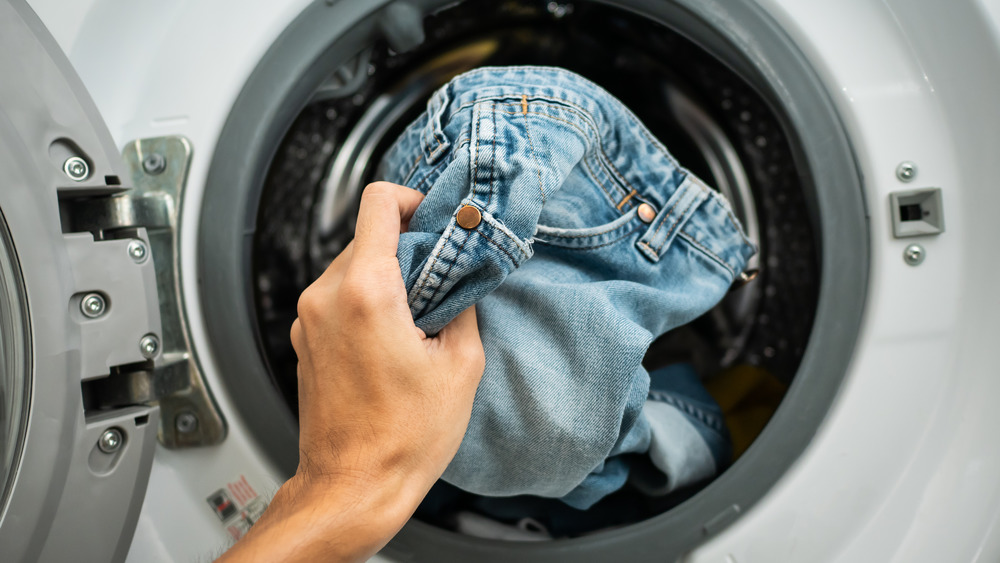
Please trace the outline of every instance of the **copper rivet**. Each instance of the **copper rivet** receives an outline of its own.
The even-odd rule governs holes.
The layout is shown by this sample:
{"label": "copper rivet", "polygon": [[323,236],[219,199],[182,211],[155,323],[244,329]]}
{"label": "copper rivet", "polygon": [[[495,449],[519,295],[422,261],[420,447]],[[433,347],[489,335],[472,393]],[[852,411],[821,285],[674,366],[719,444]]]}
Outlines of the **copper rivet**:
{"label": "copper rivet", "polygon": [[646,203],[643,203],[639,205],[637,212],[639,217],[643,222],[648,223],[652,222],[656,216],[656,212],[654,208],[650,205]]}
{"label": "copper rivet", "polygon": [[465,205],[457,213],[456,220],[459,226],[465,229],[474,229],[480,224],[482,217],[480,212],[477,208],[470,205]]}

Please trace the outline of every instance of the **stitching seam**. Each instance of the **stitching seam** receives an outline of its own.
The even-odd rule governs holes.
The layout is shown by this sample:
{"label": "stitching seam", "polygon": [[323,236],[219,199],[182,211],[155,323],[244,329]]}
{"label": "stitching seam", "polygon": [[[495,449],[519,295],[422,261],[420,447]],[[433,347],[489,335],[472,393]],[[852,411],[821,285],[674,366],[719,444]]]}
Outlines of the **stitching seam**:
{"label": "stitching seam", "polygon": [[673,222],[673,224],[669,230],[665,235],[664,240],[659,246],[657,253],[659,254],[663,247],[670,239],[671,234],[681,225],[688,213],[696,203],[699,203],[698,197],[694,196],[683,211],[677,215],[677,220]]}
{"label": "stitching seam", "polygon": [[560,245],[540,238],[536,238],[537,241],[543,244],[547,244],[551,246],[557,246],[566,250],[576,250],[580,251],[585,250],[591,250],[608,246],[617,243],[638,231],[642,227],[637,227],[615,239],[599,245],[587,246],[570,246]]}
{"label": "stitching seam", "polygon": [[[446,281],[450,273],[459,260],[463,249],[468,241],[472,238],[471,234],[478,233],[478,231],[472,231],[465,238],[457,250],[454,258],[450,260],[447,268],[444,272],[439,274],[441,278],[442,282]],[[443,283],[439,283],[435,285],[434,290],[430,298],[427,300],[419,314],[421,316],[426,314],[428,308],[431,307],[435,300],[443,285]]]}
{"label": "stitching seam", "polygon": [[484,238],[487,242],[491,244],[506,255],[510,260],[512,264],[516,267],[517,263],[513,255],[504,248],[498,243],[491,238],[491,237],[481,233],[477,230],[475,232]]}
{"label": "stitching seam", "polygon": [[441,161],[436,165],[425,175],[421,179],[419,183],[412,188],[422,192],[421,188],[427,183],[427,182],[440,168],[446,164],[446,161]]}
{"label": "stitching seam", "polygon": [[691,235],[682,229],[677,235],[684,240],[718,263],[727,270],[734,279],[737,273],[728,263],[715,253],[699,242]]}
{"label": "stitching seam", "polygon": [[[591,137],[590,133],[595,134],[592,140],[598,149],[599,156],[598,161],[611,170],[619,180],[630,188],[633,188],[629,183],[611,162],[609,157],[606,153],[602,144],[596,127],[587,119],[583,115],[578,116],[585,121],[591,131],[584,131],[580,126],[573,122],[566,119],[554,116],[549,114],[535,111],[527,113],[541,116],[568,124],[576,129],[587,138]],[[573,109],[569,108],[554,106],[546,106],[574,113]],[[521,112],[509,112],[500,110],[504,113],[512,115]],[[625,188],[615,185],[624,191]]]}
{"label": "stitching seam", "polygon": [[544,237],[548,236],[554,239],[563,239],[584,238],[600,236],[628,226],[631,220],[616,226],[607,228],[604,230],[592,233],[573,235],[559,235],[555,234],[549,235],[542,233],[541,236]]}
{"label": "stitching seam", "polygon": [[605,185],[605,182],[600,181],[596,176],[588,161],[588,158],[584,157],[581,161],[586,169],[587,173],[594,182],[605,194],[608,199],[608,202],[612,204],[614,203],[614,199],[611,193],[609,193]]}
{"label": "stitching seam", "polygon": [[[663,214],[663,219],[660,221],[652,235],[648,238],[651,240],[654,240],[659,231],[670,216],[674,209],[683,197],[683,194],[680,194],[677,198],[671,205]],[[653,250],[648,243],[643,243],[651,250]],[[674,193],[678,195],[680,188]],[[653,252],[658,255],[657,251]]]}
{"label": "stitching seam", "polygon": [[526,96],[522,96],[522,102],[525,130],[529,143],[529,149],[531,153],[533,161],[535,162],[542,202],[543,206],[546,202],[547,198],[543,186],[541,168],[534,147],[530,131]]}
{"label": "stitching seam", "polygon": [[487,209],[492,209],[492,201],[495,190],[496,154],[496,139],[497,135],[496,122],[496,106],[494,103],[491,107],[492,113],[493,128],[491,138],[491,155],[490,172],[489,195],[487,202]]}
{"label": "stitching seam", "polygon": [[[444,245],[442,245],[441,249],[432,255],[430,266],[422,274],[422,279],[419,287],[413,294],[416,299],[419,299],[421,294],[429,282],[430,277],[436,266],[441,253],[444,249]],[[441,236],[447,240],[451,235],[454,230],[454,222],[452,222]],[[421,308],[421,314],[426,307],[426,303]]]}

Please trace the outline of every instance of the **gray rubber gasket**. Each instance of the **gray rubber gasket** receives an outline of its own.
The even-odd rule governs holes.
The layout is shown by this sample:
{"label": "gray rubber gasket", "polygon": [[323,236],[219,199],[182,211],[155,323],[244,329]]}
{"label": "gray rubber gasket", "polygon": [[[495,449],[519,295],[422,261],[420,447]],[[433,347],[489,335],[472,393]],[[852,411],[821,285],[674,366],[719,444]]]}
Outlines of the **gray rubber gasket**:
{"label": "gray rubber gasket", "polygon": [[[721,476],[682,505],[644,522],[576,539],[534,543],[515,543],[471,538],[412,520],[386,548],[386,555],[412,561],[542,562],[565,559],[599,562],[624,557],[634,560],[672,561],[725,528],[762,498],[809,445],[835,398],[852,357],[864,310],[869,270],[869,226],[863,196],[861,176],[845,130],[832,101],[816,72],[781,27],[752,0],[603,0],[604,4],[620,7],[670,26],[713,54],[758,89],[783,121],[799,167],[810,172],[803,182],[822,255],[820,295],[811,340],[796,377],[777,412],[749,450]],[[315,87],[327,73],[378,36],[378,12],[388,0],[343,0],[329,4],[321,1],[308,6],[267,51],[240,94],[223,129],[209,173],[199,235],[200,289],[212,345],[223,369],[222,376],[248,427],[277,465],[291,476],[297,457],[296,424],[270,380],[261,355],[248,352],[258,346],[254,326],[249,251],[257,214],[257,201],[273,151]],[[409,2],[424,10],[451,2],[428,0]]]}

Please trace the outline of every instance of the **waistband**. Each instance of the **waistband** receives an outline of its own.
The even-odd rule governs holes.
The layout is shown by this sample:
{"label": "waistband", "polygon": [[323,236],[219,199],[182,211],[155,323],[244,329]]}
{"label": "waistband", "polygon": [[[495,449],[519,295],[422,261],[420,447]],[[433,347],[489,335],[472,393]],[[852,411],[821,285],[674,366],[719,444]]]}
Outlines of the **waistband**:
{"label": "waistband", "polygon": [[[656,263],[678,239],[684,239],[730,273],[730,279],[737,277],[756,248],[747,239],[724,198],[678,164],[630,110],[596,84],[566,70],[546,67],[486,67],[458,76],[433,94],[425,114],[407,130],[390,153],[395,173],[423,186],[435,171],[442,170],[453,155],[468,153],[468,169],[453,171],[469,179],[470,187],[448,222],[407,297],[416,318],[430,314],[463,278],[488,275],[498,283],[533,254],[532,241],[558,236],[559,229],[538,227],[548,188],[561,189],[567,172],[580,165],[600,188],[607,202],[622,215],[604,228],[626,223],[633,225],[640,203],[650,204],[656,212],[635,244],[638,254]],[[475,225],[459,228],[458,212],[468,205],[478,209]],[[590,235],[564,233],[563,246],[593,244]],[[530,170],[510,156],[525,150],[535,160]],[[534,146],[551,147],[544,165],[534,157]],[[615,230],[599,229],[595,236],[608,238],[620,234]],[[551,120],[551,128],[528,127],[542,118]],[[412,175],[419,169],[426,171],[419,181]]]}
{"label": "waistband", "polygon": [[[662,144],[651,134],[636,116],[619,101],[595,83],[567,70],[551,67],[522,66],[518,67],[484,67],[462,74],[437,91],[428,102],[428,120],[421,135],[426,161],[431,164],[447,153],[450,143],[444,133],[444,127],[453,115],[478,103],[486,101],[509,101],[514,105],[541,102],[562,105],[572,111],[560,114],[561,118],[572,122],[596,144],[600,145],[614,175],[612,180],[625,186],[625,197],[637,197],[660,209],[672,195],[663,191],[663,186],[679,186],[690,173],[677,163]],[[636,135],[642,136],[641,142],[637,142]]]}
{"label": "waistband", "polygon": [[[564,107],[558,118],[570,122],[597,147],[607,166],[592,168],[596,181],[621,188],[613,203],[624,213],[643,202],[651,204],[658,213],[636,246],[650,260],[657,261],[679,236],[707,253],[736,276],[755,251],[753,244],[747,240],[726,199],[679,164],[633,113],[618,100],[598,85],[570,71],[552,67],[523,66],[519,67],[485,67],[462,74],[437,91],[428,102],[427,120],[420,133],[426,163],[432,164],[446,154],[452,143],[443,132],[451,117],[484,101],[511,105],[515,118],[519,108],[525,115],[540,102]],[[484,212],[503,220],[504,210],[485,206]],[[518,239],[512,246],[521,250],[526,243]],[[474,195],[465,204],[477,204]]]}

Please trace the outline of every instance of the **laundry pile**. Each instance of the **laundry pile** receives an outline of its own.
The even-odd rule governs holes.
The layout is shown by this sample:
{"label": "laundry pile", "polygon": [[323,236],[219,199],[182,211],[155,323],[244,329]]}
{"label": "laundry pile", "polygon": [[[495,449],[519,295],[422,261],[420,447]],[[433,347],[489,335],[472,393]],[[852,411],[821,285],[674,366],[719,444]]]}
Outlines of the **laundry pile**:
{"label": "laundry pile", "polygon": [[427,109],[389,149],[380,167],[381,178],[416,189],[427,195],[400,239],[397,253],[416,325],[432,335],[463,310],[475,303],[487,362],[466,436],[442,479],[460,489],[488,497],[527,495],[556,498],[573,508],[585,510],[629,481],[648,495],[661,495],[710,479],[728,462],[730,445],[722,413],[693,370],[670,367],[648,373],[641,362],[653,339],[702,315],[720,301],[755,251],[723,197],[682,167],[623,104],[595,84],[563,69],[536,67],[490,67],[458,76],[431,96]]}

